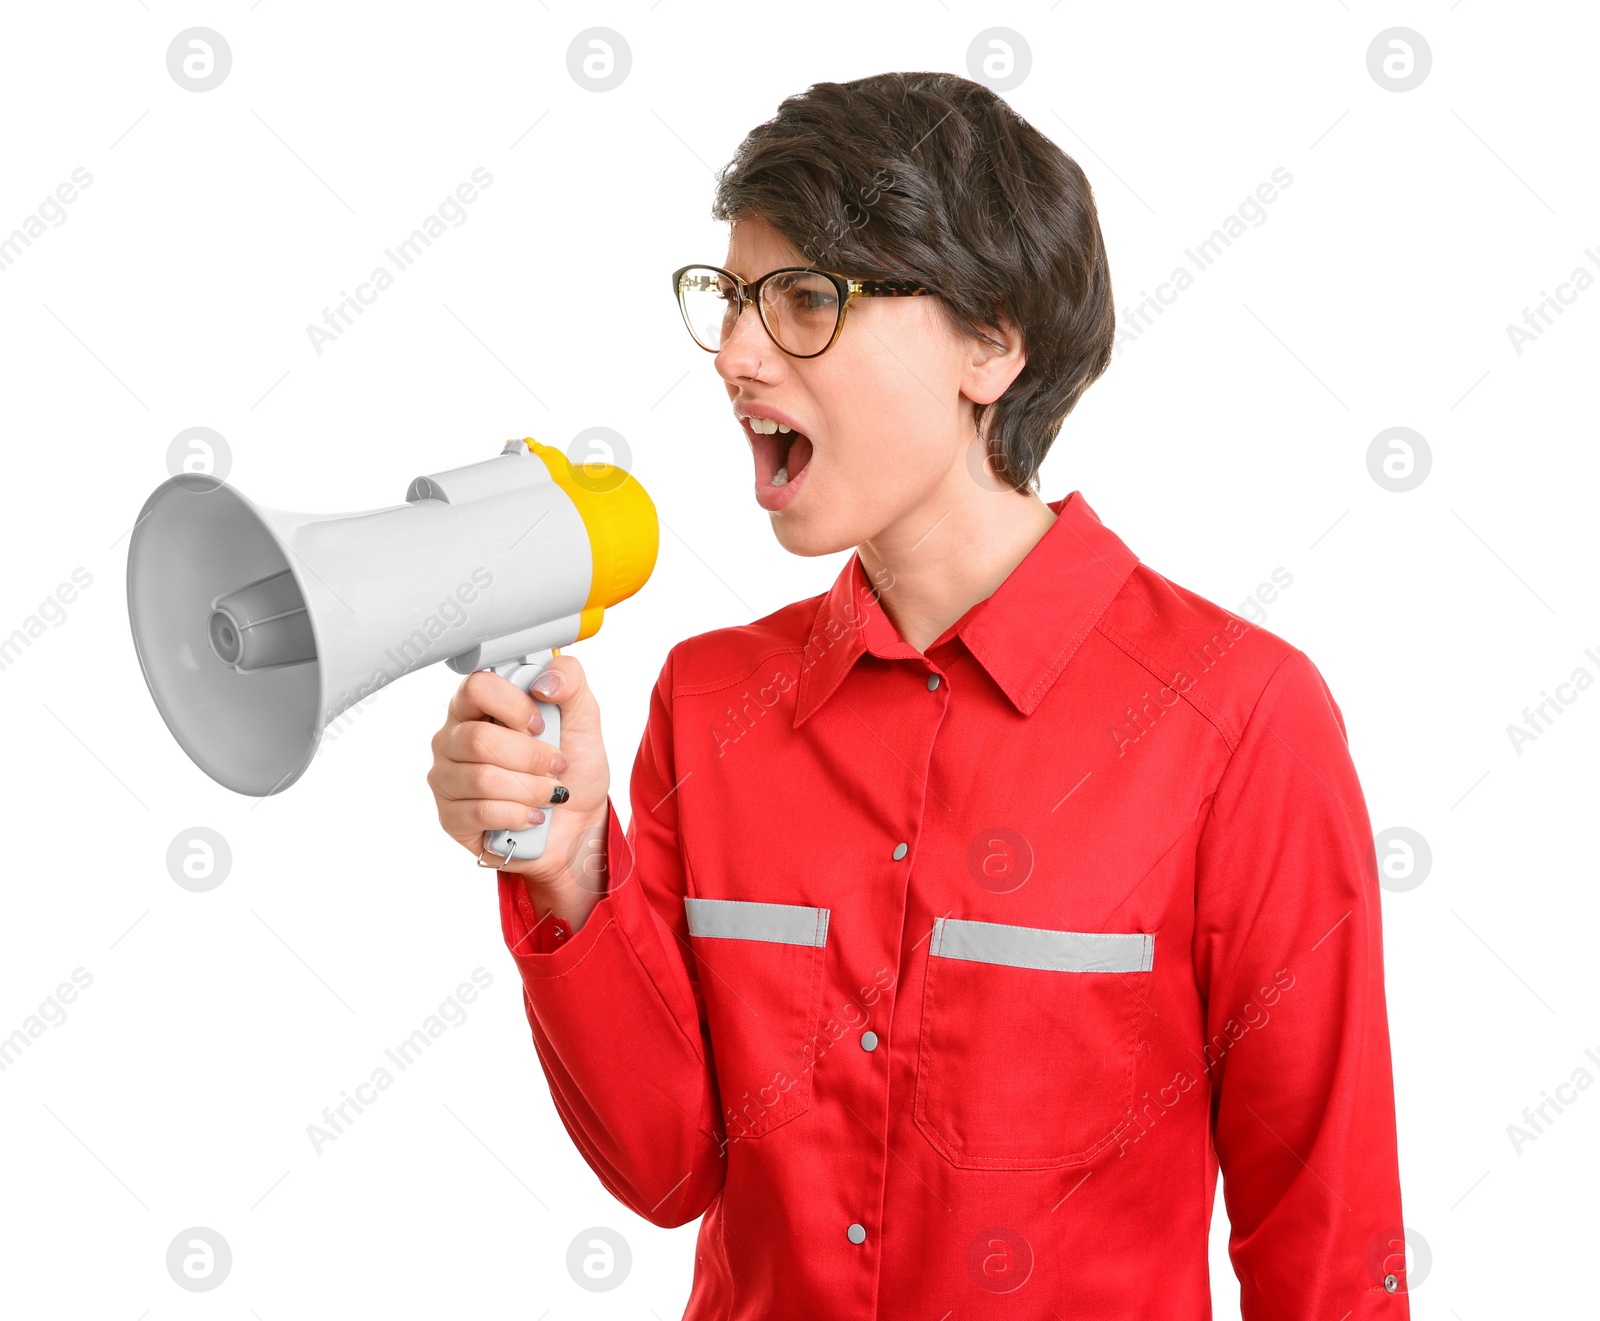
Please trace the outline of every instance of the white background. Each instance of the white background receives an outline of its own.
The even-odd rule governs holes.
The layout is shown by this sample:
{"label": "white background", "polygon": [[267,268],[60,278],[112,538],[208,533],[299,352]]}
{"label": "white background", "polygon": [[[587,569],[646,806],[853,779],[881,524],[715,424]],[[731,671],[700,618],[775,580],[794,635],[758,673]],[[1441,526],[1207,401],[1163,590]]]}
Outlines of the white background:
{"label": "white background", "polygon": [[[751,465],[710,360],[686,336],[667,285],[676,265],[724,259],[726,231],[706,218],[715,170],[787,93],[892,69],[970,72],[969,44],[996,23],[1021,35],[1033,65],[1009,102],[1078,160],[1094,184],[1122,316],[1281,165],[1294,181],[1223,257],[1119,355],[1069,419],[1042,472],[1046,499],[1078,489],[1139,556],[1179,583],[1236,610],[1277,567],[1294,577],[1263,620],[1317,662],[1342,707],[1374,825],[1420,831],[1433,855],[1423,883],[1382,896],[1405,1218],[1432,1258],[1413,1294],[1414,1315],[1464,1320],[1592,1312],[1600,1088],[1589,1089],[1519,1152],[1506,1128],[1600,1051],[1594,811],[1600,684],[1518,753],[1506,728],[1580,666],[1599,679],[1593,385],[1600,291],[1587,290],[1519,354],[1506,329],[1580,265],[1600,276],[1593,78],[1600,27],[1588,6],[1317,1],[1220,7],[991,4],[330,5],[116,3],[6,6],[0,53],[0,236],[19,226],[80,166],[94,181],[0,276],[0,411],[7,438],[0,637],[21,627],[77,568],[93,582],[0,673],[8,850],[0,938],[0,1035],[22,1029],[78,967],[93,983],[0,1074],[5,1153],[0,1312],[34,1316],[678,1316],[690,1290],[694,1226],[660,1231],[622,1210],[583,1163],[552,1110],[500,931],[493,877],[439,831],[423,774],[455,675],[438,666],[381,692],[288,792],[258,803],[215,786],[183,756],[156,713],[132,651],[125,601],[126,534],[180,430],[207,425],[227,438],[233,484],[269,507],[337,511],[399,503],[412,476],[490,457],[510,435],[564,446],[591,425],[620,431],[664,525],[654,579],[577,650],[603,702],[619,803],[659,666],[673,642],[826,590],[847,553],[814,562],[785,555],[751,496]],[[494,184],[338,341],[317,354],[305,330],[480,165]],[[494,983],[428,1053],[320,1155],[305,1131],[481,966]],[[618,1229],[633,1248],[633,1272],[614,1293],[583,1292],[564,1268],[568,1242],[594,1224]],[[167,1245],[189,1226],[214,1228],[232,1246],[233,1271],[215,1293],[186,1293],[167,1275]],[[221,832],[234,856],[225,884],[194,895],[168,876],[168,844],[195,825]],[[195,24],[225,36],[233,68],[214,91],[186,91],[167,72],[168,43]],[[1421,86],[1397,94],[1368,75],[1368,43],[1396,24],[1423,34],[1434,61]],[[1395,494],[1368,475],[1368,444],[1392,425],[1420,431],[1433,457],[1423,484]],[[620,87],[598,94],[568,75],[568,45],[591,25],[621,33],[633,63]],[[1218,1317],[1238,1316],[1220,1206],[1212,1245]],[[773,806],[780,829],[824,829],[797,803]]]}

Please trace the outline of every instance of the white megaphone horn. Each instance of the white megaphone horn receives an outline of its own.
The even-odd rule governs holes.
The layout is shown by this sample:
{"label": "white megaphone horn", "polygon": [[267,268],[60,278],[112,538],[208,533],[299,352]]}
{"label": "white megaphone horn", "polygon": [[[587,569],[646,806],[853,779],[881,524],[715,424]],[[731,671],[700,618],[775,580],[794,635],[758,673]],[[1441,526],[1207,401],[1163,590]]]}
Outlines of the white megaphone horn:
{"label": "white megaphone horn", "polygon": [[[574,467],[558,449],[527,439],[508,441],[498,457],[413,480],[404,504],[359,513],[312,514],[260,508],[216,476],[187,472],[164,482],[145,501],[130,542],[127,585],[131,628],[143,674],[161,715],[181,747],[205,773],[234,792],[265,797],[289,787],[311,763],[325,726],[347,708],[403,675],[443,659],[457,674],[492,668],[526,691],[560,647],[595,634],[606,608],[636,593],[653,571],[660,536],[654,505],[641,485],[622,468],[590,462]],[[522,830],[486,831],[484,850],[504,861],[542,856],[551,816],[547,807],[544,822]],[[547,724],[541,740],[560,745],[559,707],[535,698]]]}

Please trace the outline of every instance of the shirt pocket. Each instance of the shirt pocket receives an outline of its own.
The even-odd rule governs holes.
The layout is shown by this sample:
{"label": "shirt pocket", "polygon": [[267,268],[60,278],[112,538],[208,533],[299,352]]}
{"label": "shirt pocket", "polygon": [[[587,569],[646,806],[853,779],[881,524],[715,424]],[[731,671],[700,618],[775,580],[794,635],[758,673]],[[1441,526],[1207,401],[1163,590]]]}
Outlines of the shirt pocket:
{"label": "shirt pocket", "polygon": [[688,928],[699,969],[726,1132],[729,1140],[757,1138],[803,1113],[811,1106],[813,1062],[830,910],[800,905],[687,897],[685,901]]}
{"label": "shirt pocket", "polygon": [[1134,1094],[1135,1048],[1153,963],[1155,936],[1149,932],[1089,933],[939,917],[934,924],[925,976],[914,1109],[917,1127],[952,1165],[970,1168],[1046,1168],[1086,1162],[1108,1146],[1128,1122]]}

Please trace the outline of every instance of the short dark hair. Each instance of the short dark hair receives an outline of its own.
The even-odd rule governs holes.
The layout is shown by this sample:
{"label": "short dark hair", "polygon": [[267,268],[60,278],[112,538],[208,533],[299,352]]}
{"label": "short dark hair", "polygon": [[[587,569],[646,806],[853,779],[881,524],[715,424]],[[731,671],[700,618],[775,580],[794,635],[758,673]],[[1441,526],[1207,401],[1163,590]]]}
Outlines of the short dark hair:
{"label": "short dark hair", "polygon": [[1068,412],[1110,363],[1115,329],[1110,272],[1090,185],[1076,162],[990,90],[968,79],[942,72],[892,72],[843,83],[820,82],[782,101],[774,117],[750,131],[719,176],[711,216],[722,222],[758,215],[772,225],[813,265],[859,278],[910,278],[934,290],[957,331],[993,342],[984,332],[1003,313],[1021,334],[1028,361],[1005,393],[991,405],[975,405],[979,428],[989,410],[989,463],[1014,490],[1038,489],[1037,471]]}

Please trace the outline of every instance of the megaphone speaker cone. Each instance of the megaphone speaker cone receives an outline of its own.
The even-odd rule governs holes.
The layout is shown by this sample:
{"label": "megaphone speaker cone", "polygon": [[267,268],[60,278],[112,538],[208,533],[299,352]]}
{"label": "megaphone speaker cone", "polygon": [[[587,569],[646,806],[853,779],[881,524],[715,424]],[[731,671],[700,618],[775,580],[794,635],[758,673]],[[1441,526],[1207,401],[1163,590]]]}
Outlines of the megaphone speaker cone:
{"label": "megaphone speaker cone", "polygon": [[[230,789],[256,796],[267,795],[295,780],[313,755],[319,733],[320,684],[314,639],[303,601],[294,635],[274,640],[258,634],[271,595],[300,597],[284,550],[264,518],[245,497],[218,479],[202,474],[183,474],[158,487],[143,507],[130,546],[127,585],[130,621],[143,674],[162,717],[179,745],[206,773]],[[247,694],[238,664],[265,660],[249,673]]]}

